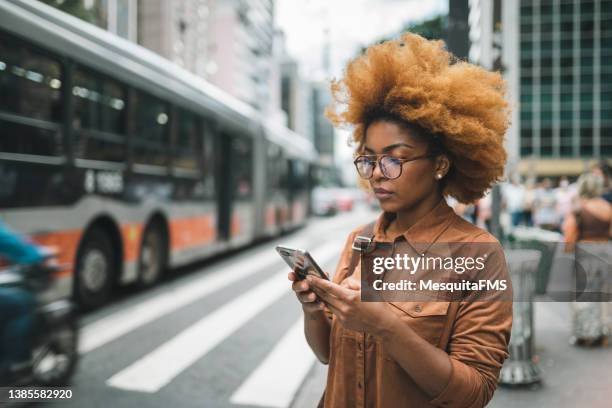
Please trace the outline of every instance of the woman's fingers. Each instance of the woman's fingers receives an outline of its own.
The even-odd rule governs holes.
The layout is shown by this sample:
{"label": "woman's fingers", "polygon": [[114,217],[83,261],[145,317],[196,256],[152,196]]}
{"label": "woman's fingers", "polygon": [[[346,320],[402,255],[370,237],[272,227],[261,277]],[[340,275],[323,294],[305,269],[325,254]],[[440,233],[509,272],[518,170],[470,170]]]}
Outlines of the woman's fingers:
{"label": "woman's fingers", "polygon": [[304,312],[308,313],[312,313],[322,311],[324,308],[324,304],[321,302],[310,302],[306,303],[302,303],[302,307]]}
{"label": "woman's fingers", "polygon": [[292,289],[296,292],[305,292],[310,290],[311,289],[307,281],[305,280],[295,280],[292,285]]}
{"label": "woman's fingers", "polygon": [[317,296],[314,292],[310,291],[306,292],[302,292],[297,294],[298,299],[303,303],[310,303],[315,302],[318,300]]}

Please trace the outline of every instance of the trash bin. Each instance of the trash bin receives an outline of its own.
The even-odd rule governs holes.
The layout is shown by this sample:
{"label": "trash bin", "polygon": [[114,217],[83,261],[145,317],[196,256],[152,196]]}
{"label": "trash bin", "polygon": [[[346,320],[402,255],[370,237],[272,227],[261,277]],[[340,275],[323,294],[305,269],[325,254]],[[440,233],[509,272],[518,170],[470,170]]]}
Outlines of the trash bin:
{"label": "trash bin", "polygon": [[607,345],[607,338],[609,334],[608,320],[609,306],[608,302],[612,288],[611,276],[611,251],[612,245],[607,242],[582,242],[576,244],[575,253],[574,276],[576,287],[576,301],[572,303],[572,334],[570,340],[570,344],[587,345]]}
{"label": "trash bin", "polygon": [[511,248],[516,249],[531,249],[540,251],[541,255],[535,278],[535,294],[545,294],[549,279],[555,253],[559,243],[563,241],[563,236],[556,232],[530,227],[518,227],[510,233]]}
{"label": "trash bin", "polygon": [[534,362],[535,339],[533,325],[533,301],[535,289],[535,275],[541,256],[540,251],[521,249],[512,249],[504,251],[513,288],[513,320],[509,350],[509,355],[500,372],[499,383],[507,385],[521,385],[539,382],[541,374],[539,368]]}

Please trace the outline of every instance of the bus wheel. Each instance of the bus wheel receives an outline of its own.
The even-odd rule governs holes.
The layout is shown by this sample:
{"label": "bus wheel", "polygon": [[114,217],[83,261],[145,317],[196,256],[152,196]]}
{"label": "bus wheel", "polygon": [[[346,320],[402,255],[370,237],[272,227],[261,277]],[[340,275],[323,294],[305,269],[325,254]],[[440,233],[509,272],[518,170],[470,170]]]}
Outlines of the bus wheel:
{"label": "bus wheel", "polygon": [[143,236],[139,259],[138,286],[142,288],[153,286],[160,278],[165,268],[166,251],[164,234],[158,223],[154,223],[147,226]]}
{"label": "bus wheel", "polygon": [[78,255],[77,263],[75,293],[77,301],[82,308],[86,310],[91,310],[100,306],[106,302],[110,294],[113,282],[113,266],[115,265],[111,242],[107,234],[100,229],[92,229],[86,236]]}

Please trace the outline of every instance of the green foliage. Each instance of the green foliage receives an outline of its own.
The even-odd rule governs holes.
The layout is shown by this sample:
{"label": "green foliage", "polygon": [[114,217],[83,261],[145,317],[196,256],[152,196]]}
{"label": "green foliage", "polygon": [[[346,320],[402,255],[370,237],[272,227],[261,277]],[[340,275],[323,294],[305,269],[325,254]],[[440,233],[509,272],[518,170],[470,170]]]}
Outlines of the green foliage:
{"label": "green foliage", "polygon": [[[414,22],[406,23],[399,32],[395,33],[394,34],[380,39],[374,42],[374,44],[379,44],[397,37],[404,32],[411,32],[422,36],[430,40],[437,39],[445,40],[446,38],[448,20],[447,15],[440,15],[418,22]],[[362,47],[360,52],[364,53],[367,47]]]}
{"label": "green foliage", "polygon": [[89,8],[85,7],[84,0],[39,0],[41,2],[58,9],[68,14],[72,15],[85,21],[99,26],[103,25],[105,20],[101,3],[101,1],[97,0],[93,0],[93,7]]}

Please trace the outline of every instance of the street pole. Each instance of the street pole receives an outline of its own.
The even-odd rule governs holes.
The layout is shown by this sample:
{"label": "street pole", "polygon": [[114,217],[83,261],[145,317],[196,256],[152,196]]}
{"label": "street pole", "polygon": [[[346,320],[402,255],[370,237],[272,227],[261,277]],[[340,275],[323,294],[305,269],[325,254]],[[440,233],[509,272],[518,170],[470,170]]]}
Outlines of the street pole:
{"label": "street pole", "polygon": [[[493,57],[492,66],[493,70],[503,73],[504,69],[502,62],[502,39],[501,32],[502,28],[501,7],[501,0],[494,0],[493,5],[493,49],[494,53]],[[501,187],[498,182],[492,189],[491,220],[490,222],[491,232],[500,242],[503,238],[502,228],[500,224],[501,202]]]}

